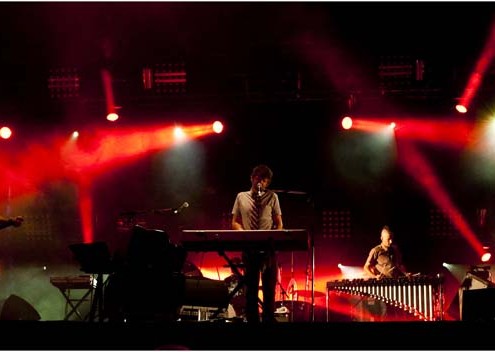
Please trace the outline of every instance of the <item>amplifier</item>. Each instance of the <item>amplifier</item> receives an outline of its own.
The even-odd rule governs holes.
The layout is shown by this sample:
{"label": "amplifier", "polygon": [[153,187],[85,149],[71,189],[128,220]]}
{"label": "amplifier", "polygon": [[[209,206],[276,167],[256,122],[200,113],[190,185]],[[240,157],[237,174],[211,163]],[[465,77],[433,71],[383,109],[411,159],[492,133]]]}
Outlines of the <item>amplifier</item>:
{"label": "amplifier", "polygon": [[226,311],[219,314],[215,317],[214,315],[218,308],[209,307],[189,306],[185,305],[180,308],[179,319],[181,321],[206,321],[214,318],[217,319],[226,319],[235,317],[235,313],[231,304]]}
{"label": "amplifier", "polygon": [[229,305],[229,292],[227,284],[223,281],[219,280],[214,280],[206,278],[185,278],[185,289],[182,304],[187,306],[188,305],[198,307],[213,307],[214,309],[225,308]]}

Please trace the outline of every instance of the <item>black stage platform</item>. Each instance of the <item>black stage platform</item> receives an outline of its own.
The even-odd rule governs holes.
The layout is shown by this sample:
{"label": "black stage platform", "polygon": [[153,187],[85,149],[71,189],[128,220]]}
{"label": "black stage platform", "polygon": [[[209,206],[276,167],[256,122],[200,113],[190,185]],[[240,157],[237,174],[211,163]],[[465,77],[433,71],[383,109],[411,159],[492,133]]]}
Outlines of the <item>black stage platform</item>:
{"label": "black stage platform", "polygon": [[363,350],[444,349],[453,350],[494,349],[493,335],[495,331],[495,322],[484,322],[480,323],[455,321],[429,322],[349,322],[327,323],[276,323],[272,325],[255,325],[217,321],[158,323],[127,323],[52,321],[0,321],[0,348],[6,350],[34,350],[38,349],[67,350],[185,350]]}

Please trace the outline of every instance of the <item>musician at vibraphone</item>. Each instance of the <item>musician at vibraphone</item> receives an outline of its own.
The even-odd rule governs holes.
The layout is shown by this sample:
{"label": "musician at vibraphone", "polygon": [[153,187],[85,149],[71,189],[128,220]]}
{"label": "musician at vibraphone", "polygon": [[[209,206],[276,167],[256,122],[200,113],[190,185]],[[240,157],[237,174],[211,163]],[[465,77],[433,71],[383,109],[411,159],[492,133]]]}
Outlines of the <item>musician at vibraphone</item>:
{"label": "musician at vibraphone", "polygon": [[382,228],[380,238],[381,242],[371,249],[365,263],[364,268],[365,273],[369,275],[370,277],[379,279],[384,278],[395,278],[405,276],[406,271],[402,261],[402,255],[398,247],[393,242],[393,233],[387,225]]}
{"label": "musician at vibraphone", "polygon": [[[238,193],[232,210],[232,230],[262,230],[283,229],[282,212],[277,194],[267,188],[271,182],[273,175],[272,169],[265,165],[259,165],[253,168],[250,178],[251,182],[250,190]],[[245,268],[244,280],[246,289],[246,318],[248,322],[260,322],[258,303],[259,299],[259,281],[261,275],[263,299],[261,322],[275,322],[275,297],[278,269],[277,257],[274,248],[268,248],[261,250],[248,248],[242,252],[242,258]]]}
{"label": "musician at vibraphone", "polygon": [[[402,261],[402,254],[398,247],[393,242],[394,235],[389,226],[385,225],[381,230],[380,238],[381,243],[373,247],[370,251],[363,268],[366,274],[371,278],[377,279],[392,278],[397,278],[406,276],[406,271]],[[382,301],[375,301],[373,305],[375,316],[384,317],[387,313],[387,305]]]}

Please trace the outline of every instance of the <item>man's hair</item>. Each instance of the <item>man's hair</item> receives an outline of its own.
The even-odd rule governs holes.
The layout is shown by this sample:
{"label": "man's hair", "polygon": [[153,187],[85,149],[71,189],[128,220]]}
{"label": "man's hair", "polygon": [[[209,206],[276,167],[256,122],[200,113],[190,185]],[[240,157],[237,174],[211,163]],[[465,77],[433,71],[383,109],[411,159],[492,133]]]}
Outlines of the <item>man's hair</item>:
{"label": "man's hair", "polygon": [[272,171],[269,167],[263,164],[262,164],[253,168],[251,175],[251,177],[259,177],[262,179],[268,178],[267,179],[271,180],[273,176],[273,172]]}
{"label": "man's hair", "polygon": [[393,233],[388,225],[384,225],[382,228],[382,231],[385,230],[389,233],[391,238],[395,237],[394,236],[394,234]]}

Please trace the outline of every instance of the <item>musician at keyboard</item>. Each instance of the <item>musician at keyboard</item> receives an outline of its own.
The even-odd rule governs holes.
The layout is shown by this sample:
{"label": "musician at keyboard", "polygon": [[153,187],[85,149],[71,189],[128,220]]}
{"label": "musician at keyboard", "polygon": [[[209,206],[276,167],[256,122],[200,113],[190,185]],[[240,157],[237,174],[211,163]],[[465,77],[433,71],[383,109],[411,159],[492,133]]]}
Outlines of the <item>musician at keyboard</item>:
{"label": "musician at keyboard", "polygon": [[[283,229],[282,213],[278,197],[276,193],[267,189],[272,180],[273,174],[272,170],[266,165],[259,165],[253,168],[250,178],[251,186],[249,191],[238,192],[232,211],[232,230],[260,230]],[[248,322],[260,322],[258,303],[259,283],[261,274],[263,297],[261,322],[275,322],[275,295],[278,267],[275,249],[258,250],[248,249],[243,251],[242,258],[245,268],[244,278],[246,287],[246,318]]]}
{"label": "musician at keyboard", "polygon": [[405,276],[405,269],[402,260],[402,255],[397,246],[393,244],[393,234],[389,227],[386,224],[382,229],[380,239],[381,239],[381,243],[371,249],[364,266],[364,271],[372,278],[380,279],[383,278],[395,278]]}

